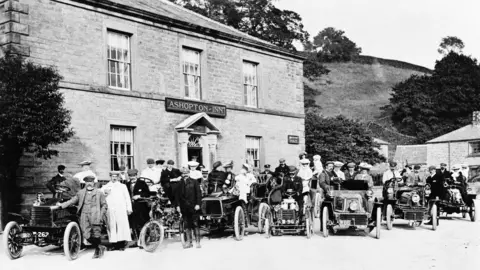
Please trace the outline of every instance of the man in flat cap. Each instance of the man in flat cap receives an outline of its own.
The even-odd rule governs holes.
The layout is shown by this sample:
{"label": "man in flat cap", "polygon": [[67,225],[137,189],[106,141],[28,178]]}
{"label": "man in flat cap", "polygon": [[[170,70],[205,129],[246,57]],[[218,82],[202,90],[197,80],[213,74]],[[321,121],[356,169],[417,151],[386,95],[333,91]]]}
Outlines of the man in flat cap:
{"label": "man in flat cap", "polygon": [[216,192],[222,191],[223,187],[224,183],[225,185],[226,174],[225,172],[221,170],[222,164],[220,161],[216,161],[213,165],[212,171],[209,173],[207,181],[208,181],[208,194],[210,194]]}
{"label": "man in flat cap", "polygon": [[349,162],[347,165],[347,169],[344,174],[345,176],[345,180],[354,180],[357,173],[355,170],[356,164],[353,162]]}
{"label": "man in flat cap", "polygon": [[334,164],[334,162],[332,161],[327,161],[325,165],[325,169],[320,175],[319,180],[319,184],[322,189],[323,190],[325,195],[328,194],[329,190],[330,190],[330,186],[332,183],[335,176],[333,172]]}
{"label": "man in flat cap", "polygon": [[285,177],[289,175],[289,168],[286,164],[286,162],[284,158],[281,158],[279,161],[280,164],[279,165],[275,170],[275,174],[278,175],[281,173],[283,173]]}
{"label": "man in flat cap", "polygon": [[269,164],[265,164],[264,167],[264,171],[260,173],[263,174],[272,174],[271,167],[271,165]]}
{"label": "man in flat cap", "polygon": [[155,163],[154,159],[150,158],[148,158],[147,161],[147,167],[141,172],[140,177],[146,178],[152,180],[154,184],[158,184],[160,182],[161,174],[155,167]]}
{"label": "man in flat cap", "polygon": [[146,198],[150,197],[150,191],[148,186],[146,182],[142,178],[138,179],[137,177],[138,171],[135,169],[128,170],[129,181],[127,185],[132,202],[132,213],[129,217],[129,222],[134,234],[136,239],[138,239],[140,232],[142,228],[150,219],[149,214],[150,209],[148,203],[148,202],[140,200],[142,198]]}
{"label": "man in flat cap", "polygon": [[414,165],[413,170],[408,176],[406,182],[407,186],[408,185],[414,186],[419,184],[420,183],[425,183],[426,177],[421,171],[420,173],[421,166],[419,165]]}
{"label": "man in flat cap", "polygon": [[78,173],[73,176],[73,178],[76,178],[81,184],[85,184],[84,179],[86,176],[93,176],[94,178],[94,183],[96,184],[98,181],[98,179],[95,173],[91,170],[90,166],[92,162],[88,160],[87,160],[80,163],[79,164],[81,167],[81,172]]}
{"label": "man in flat cap", "polygon": [[[200,241],[199,215],[202,196],[199,184],[197,180],[192,178],[191,175],[196,176],[196,174],[192,174],[192,169],[197,170],[193,163],[189,162],[190,170],[182,167],[182,178],[179,183],[179,187],[177,191],[176,200],[177,210],[182,213],[182,215],[186,232],[186,242],[184,248],[192,248],[192,243],[191,232],[194,231],[195,239],[197,248],[201,248]],[[193,161],[197,166],[199,166],[197,162]]]}
{"label": "man in flat cap", "polygon": [[88,241],[95,248],[95,252],[93,258],[98,258],[102,257],[107,247],[101,245],[101,235],[102,227],[107,210],[107,205],[104,193],[100,190],[96,188],[94,182],[95,178],[92,176],[87,176],[82,180],[85,184],[85,188],[79,191],[73,198],[66,202],[57,204],[57,206],[52,206],[51,209],[60,208],[66,208],[72,205],[77,205],[77,212],[80,217],[80,227],[82,231],[82,237]]}
{"label": "man in flat cap", "polygon": [[436,175],[437,174],[445,180],[450,179],[452,178],[452,174],[451,172],[447,170],[447,164],[445,163],[441,163],[440,165],[440,169],[437,169]]}
{"label": "man in flat cap", "polygon": [[173,160],[168,160],[167,163],[167,167],[161,174],[160,182],[161,182],[162,187],[164,190],[169,199],[171,204],[175,204],[176,202],[175,197],[178,192],[178,188],[180,185],[180,181],[182,177],[182,173],[177,169],[173,167],[175,163],[174,162]]}
{"label": "man in flat cap", "polygon": [[394,161],[390,161],[389,164],[389,169],[383,173],[382,180],[383,184],[389,180],[390,180],[393,178],[400,178],[402,177],[400,173],[396,168],[397,167],[397,163]]}
{"label": "man in flat cap", "polygon": [[111,179],[109,183],[103,186],[101,189],[105,194],[108,207],[109,227],[108,226],[109,242],[113,244],[115,250],[125,250],[128,241],[131,241],[130,226],[128,217],[132,212],[132,208],[131,199],[126,186],[119,181],[119,172],[111,172],[110,175]]}

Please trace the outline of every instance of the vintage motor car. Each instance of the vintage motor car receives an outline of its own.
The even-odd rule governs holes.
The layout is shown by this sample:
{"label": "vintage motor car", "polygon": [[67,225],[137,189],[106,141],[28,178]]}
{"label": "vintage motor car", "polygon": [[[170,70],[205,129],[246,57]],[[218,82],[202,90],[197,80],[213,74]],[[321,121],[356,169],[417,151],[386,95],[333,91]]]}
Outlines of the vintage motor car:
{"label": "vintage motor car", "polygon": [[387,225],[387,229],[392,230],[394,219],[401,219],[408,220],[410,225],[414,228],[420,226],[425,219],[432,219],[432,229],[436,230],[438,225],[437,221],[437,207],[434,202],[429,208],[429,196],[431,193],[431,189],[430,185],[421,183],[410,186],[403,184],[403,178],[393,178],[385,182],[383,189],[383,207],[385,219]]}
{"label": "vintage motor car", "polygon": [[68,260],[75,260],[78,256],[82,242],[82,237],[79,225],[79,218],[77,214],[77,209],[74,205],[64,209],[51,209],[51,206],[55,206],[59,202],[63,202],[67,200],[62,197],[62,193],[70,191],[69,187],[62,185],[55,185],[56,193],[53,199],[45,199],[42,193],[39,193],[36,200],[31,209],[31,216],[29,221],[23,218],[24,222],[19,223],[15,221],[10,221],[6,226],[4,230],[3,245],[7,256],[11,259],[16,259],[20,257],[24,246],[33,245],[41,247],[52,245],[63,247],[64,253]]}
{"label": "vintage motor car", "polygon": [[458,182],[451,179],[447,178],[443,184],[444,186],[444,190],[436,204],[438,208],[439,214],[444,213],[446,215],[454,213],[461,213],[464,218],[466,218],[466,214],[468,213],[472,222],[476,222],[477,219],[476,214],[476,205],[480,205],[480,201],[476,200],[477,195],[476,192],[472,192],[472,184],[467,182],[466,191],[466,195],[467,196],[463,197],[461,191],[464,188],[461,183]]}
{"label": "vintage motor car", "polygon": [[[297,194],[293,189],[288,189],[284,192],[280,189],[275,189],[270,192],[268,199],[268,203],[265,215],[264,231],[267,233],[267,238],[271,235],[276,236],[286,234],[304,235],[309,239],[313,234],[313,224],[312,205],[309,194],[302,196],[303,203],[303,207],[301,210],[295,198]],[[273,200],[275,193],[283,193],[280,201]]]}
{"label": "vintage motor car", "polygon": [[339,229],[362,229],[369,234],[375,227],[376,231],[376,238],[380,239],[380,232],[382,216],[382,204],[374,197],[374,193],[369,187],[367,181],[359,180],[348,180],[338,184],[333,185],[331,190],[326,195],[322,204],[321,229],[324,237],[328,237],[330,230],[333,234]]}
{"label": "vintage motor car", "polygon": [[268,210],[268,203],[267,205],[269,191],[268,187],[268,183],[269,177],[261,178],[265,176],[261,174],[258,178],[259,182],[251,185],[251,190],[249,199],[249,203],[247,207],[247,212],[249,224],[247,226],[253,224],[257,229],[259,233],[263,233],[266,219],[266,213]]}

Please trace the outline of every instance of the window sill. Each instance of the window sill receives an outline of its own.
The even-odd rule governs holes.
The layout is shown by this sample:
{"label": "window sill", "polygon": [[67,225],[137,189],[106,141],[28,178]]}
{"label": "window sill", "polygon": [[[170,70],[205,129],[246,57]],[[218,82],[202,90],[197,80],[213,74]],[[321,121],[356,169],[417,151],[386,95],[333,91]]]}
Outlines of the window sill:
{"label": "window sill", "polygon": [[111,86],[107,86],[107,88],[114,90],[127,91],[131,91],[131,90],[130,88],[126,89],[128,88],[122,88]]}
{"label": "window sill", "polygon": [[480,157],[480,153],[475,153],[477,154],[470,154],[466,157]]}

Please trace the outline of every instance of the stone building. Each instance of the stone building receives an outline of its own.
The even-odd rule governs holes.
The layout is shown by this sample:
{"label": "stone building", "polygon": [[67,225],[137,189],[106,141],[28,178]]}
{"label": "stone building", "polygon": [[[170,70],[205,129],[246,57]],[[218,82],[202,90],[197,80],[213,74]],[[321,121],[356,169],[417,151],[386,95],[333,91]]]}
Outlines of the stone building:
{"label": "stone building", "polygon": [[414,165],[418,165],[424,168],[427,167],[427,145],[421,144],[423,145],[397,145],[394,158],[392,159],[398,164],[398,168],[402,168],[403,169],[406,165],[410,165],[412,168]]}
{"label": "stone building", "polygon": [[387,142],[378,138],[374,138],[374,142],[379,144],[380,146],[380,147],[375,149],[379,154],[383,156],[388,160],[389,158],[389,147],[390,143]]}
{"label": "stone building", "polygon": [[188,160],[196,159],[209,168],[215,160],[233,160],[237,172],[241,163],[248,161],[258,168],[267,163],[276,165],[281,157],[287,158],[287,163],[295,164],[299,152],[304,150],[303,55],[280,48],[182,8],[165,0],[0,0],[0,47],[22,54],[35,63],[55,66],[63,77],[60,90],[64,93],[66,106],[72,111],[72,126],[77,134],[70,142],[57,147],[60,155],[48,161],[27,156],[23,159],[19,173],[21,185],[31,192],[39,191],[55,173],[57,164],[66,164],[68,173],[78,173],[78,162],[89,159],[93,161],[92,167],[100,179],[108,179],[109,172],[118,170],[121,165],[131,168],[143,169],[147,158],[174,160],[177,166],[184,166]]}
{"label": "stone building", "polygon": [[429,165],[438,165],[443,162],[447,164],[450,169],[453,164],[468,164],[471,178],[476,171],[476,169],[480,167],[480,112],[474,112],[473,117],[472,124],[468,125],[456,130],[431,140],[427,142],[427,161]]}

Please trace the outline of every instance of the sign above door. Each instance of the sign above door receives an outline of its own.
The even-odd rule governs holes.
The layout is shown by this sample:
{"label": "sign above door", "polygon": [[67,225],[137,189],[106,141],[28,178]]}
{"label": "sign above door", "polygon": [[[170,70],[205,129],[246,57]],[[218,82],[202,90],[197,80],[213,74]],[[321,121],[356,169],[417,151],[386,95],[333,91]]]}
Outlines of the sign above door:
{"label": "sign above door", "polygon": [[169,98],[165,98],[165,107],[166,111],[172,112],[195,113],[199,113],[203,112],[210,116],[215,117],[226,118],[227,110],[226,106],[222,105],[206,103],[188,100]]}

